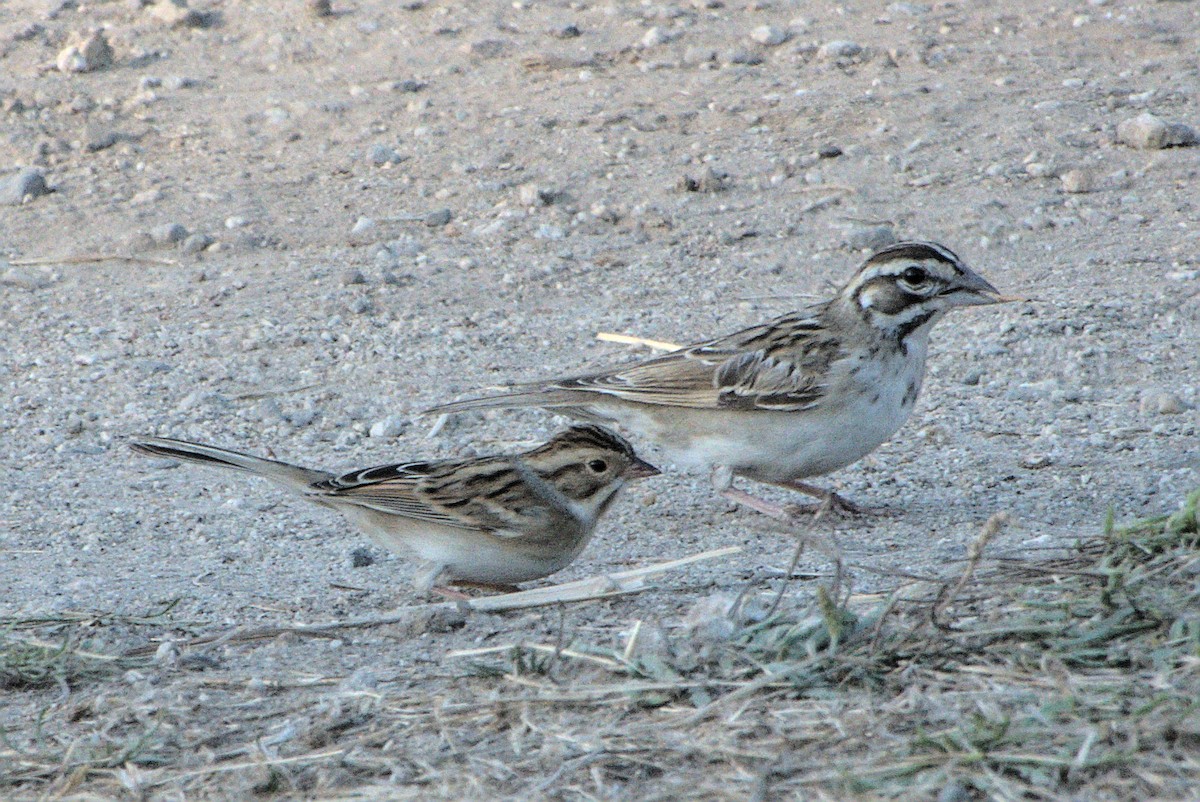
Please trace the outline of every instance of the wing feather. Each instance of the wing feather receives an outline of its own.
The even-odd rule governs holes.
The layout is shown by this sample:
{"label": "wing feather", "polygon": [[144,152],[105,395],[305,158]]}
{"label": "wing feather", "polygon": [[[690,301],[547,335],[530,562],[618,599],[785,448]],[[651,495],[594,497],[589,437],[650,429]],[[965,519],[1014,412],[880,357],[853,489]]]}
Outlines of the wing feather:
{"label": "wing feather", "polygon": [[730,408],[796,411],[813,407],[823,397],[830,366],[842,353],[838,342],[827,333],[820,319],[821,307],[813,307],[716,340],[701,343],[624,368],[577,377],[544,385],[549,392],[562,391],[604,394],[641,403],[704,409]]}
{"label": "wing feather", "polygon": [[410,463],[380,466],[351,473],[312,485],[308,494],[331,504],[350,504],[429,523],[476,531],[485,531],[502,538],[535,537],[543,533],[558,534],[577,524],[568,506],[561,496],[514,457],[493,457],[481,459]]}

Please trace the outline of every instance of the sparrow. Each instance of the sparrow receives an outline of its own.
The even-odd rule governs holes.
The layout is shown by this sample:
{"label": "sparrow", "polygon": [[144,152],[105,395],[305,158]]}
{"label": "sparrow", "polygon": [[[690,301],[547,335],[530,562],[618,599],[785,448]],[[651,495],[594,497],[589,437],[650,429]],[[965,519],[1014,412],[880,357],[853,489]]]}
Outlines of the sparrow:
{"label": "sparrow", "polygon": [[388,464],[338,475],[203,444],[160,437],[131,437],[129,444],[136,453],[238,471],[267,479],[312,502],[337,510],[384,548],[415,556],[422,563],[413,585],[425,592],[444,580],[502,589],[553,574],[571,563],[587,545],[597,522],[627,482],[659,474],[658,469],[638,457],[625,439],[598,425],[584,424],[566,429],[542,445],[520,454]]}
{"label": "sparrow", "polygon": [[802,507],[777,505],[733,486],[735,476],[780,486],[823,499],[821,508],[850,513],[867,511],[847,499],[803,481],[853,464],[891,437],[909,417],[921,389],[931,328],[951,309],[1009,301],[946,246],[926,241],[905,241],[887,246],[871,254],[833,298],[739,331],[646,360],[580,375],[517,385],[504,394],[463,400],[434,407],[427,413],[450,413],[494,407],[540,407],[581,419],[619,425],[661,448],[677,464],[710,468],[714,488],[729,500],[789,521]]}

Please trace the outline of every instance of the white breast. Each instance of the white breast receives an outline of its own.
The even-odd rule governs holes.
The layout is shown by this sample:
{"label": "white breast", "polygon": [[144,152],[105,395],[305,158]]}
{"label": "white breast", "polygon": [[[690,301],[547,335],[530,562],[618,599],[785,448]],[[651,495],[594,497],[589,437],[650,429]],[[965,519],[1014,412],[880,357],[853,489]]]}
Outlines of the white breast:
{"label": "white breast", "polygon": [[910,338],[907,353],[896,352],[889,357],[864,353],[862,359],[841,361],[833,375],[825,401],[812,409],[794,412],[753,410],[702,410],[634,405],[596,409],[661,447],[677,464],[694,467],[731,466],[736,474],[763,481],[787,481],[826,474],[857,461],[891,437],[909,418],[923,379],[927,339],[918,334]]}

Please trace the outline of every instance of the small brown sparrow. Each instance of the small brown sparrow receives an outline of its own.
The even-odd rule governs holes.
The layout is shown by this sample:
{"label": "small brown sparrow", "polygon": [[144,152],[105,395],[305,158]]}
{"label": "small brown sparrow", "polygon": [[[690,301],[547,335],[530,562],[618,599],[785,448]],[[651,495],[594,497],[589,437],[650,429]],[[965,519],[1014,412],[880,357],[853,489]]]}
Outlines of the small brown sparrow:
{"label": "small brown sparrow", "polygon": [[440,460],[386,465],[337,475],[202,444],[157,437],[131,438],[130,447],[138,453],[245,472],[273,481],[308,500],[337,510],[385,548],[414,555],[425,564],[414,582],[419,590],[427,590],[443,579],[493,587],[506,586],[551,575],[571,563],[585,547],[598,520],[627,481],[657,475],[658,469],[637,457],[627,441],[601,426],[586,424],[566,429],[539,447],[519,455]]}
{"label": "small brown sparrow", "polygon": [[790,518],[796,507],[781,507],[732,486],[735,475],[804,492],[846,512],[863,511],[846,499],[801,481],[845,467],[874,450],[900,428],[910,415],[922,384],[930,331],[949,309],[1002,302],[997,290],[946,247],[931,242],[911,241],[891,245],[872,254],[833,298],[747,329],[643,361],[583,375],[519,385],[508,394],[453,402],[428,411],[444,414],[491,407],[541,407],[582,419],[618,424],[658,445],[680,464],[711,467],[715,489],[730,499],[776,517]]}

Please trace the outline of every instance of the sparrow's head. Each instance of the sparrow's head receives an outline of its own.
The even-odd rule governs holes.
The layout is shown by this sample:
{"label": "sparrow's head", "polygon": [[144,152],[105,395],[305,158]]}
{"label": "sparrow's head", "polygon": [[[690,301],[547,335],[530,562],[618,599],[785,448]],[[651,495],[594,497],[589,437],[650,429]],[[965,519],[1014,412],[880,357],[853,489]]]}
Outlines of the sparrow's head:
{"label": "sparrow's head", "polygon": [[952,251],[936,243],[919,241],[906,241],[888,246],[872,254],[840,294],[874,326],[901,339],[920,329],[926,329],[947,311],[955,307],[996,303],[1003,300],[994,286],[970,268]]}
{"label": "sparrow's head", "polygon": [[594,424],[575,425],[556,435],[544,444],[521,456],[524,463],[568,498],[595,510],[598,515],[615,496],[616,492],[628,481],[654,476],[660,473],[657,468],[638,457],[629,443],[611,430]]}

